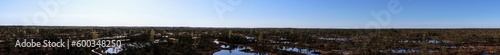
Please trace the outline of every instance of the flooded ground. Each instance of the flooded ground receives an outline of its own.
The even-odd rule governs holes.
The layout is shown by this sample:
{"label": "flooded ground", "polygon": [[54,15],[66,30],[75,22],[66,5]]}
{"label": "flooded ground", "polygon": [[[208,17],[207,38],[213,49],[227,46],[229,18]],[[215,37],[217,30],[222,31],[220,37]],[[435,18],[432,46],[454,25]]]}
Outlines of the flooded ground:
{"label": "flooded ground", "polygon": [[253,49],[251,47],[245,46],[229,45],[221,45],[222,50],[221,48],[221,50],[214,53],[213,55],[267,55],[263,53],[257,53],[253,52]]}
{"label": "flooded ground", "polygon": [[[500,34],[500,30],[348,30],[298,29],[207,29],[185,28],[172,29],[166,28],[128,28],[118,29],[105,28],[79,29],[73,28],[61,29],[53,28],[37,29],[33,28],[19,29],[13,29],[2,28],[0,33],[2,37],[0,41],[0,54],[3,55],[29,55],[61,54],[78,55],[98,54],[139,55],[154,55],[158,54],[173,55],[347,55],[380,54],[384,55],[401,54],[427,54],[434,55],[463,54],[467,55],[472,54],[480,55],[487,54],[498,54],[500,49]],[[66,39],[77,40],[121,40],[121,44],[114,47],[84,47],[58,48],[26,48],[14,47],[15,40],[27,38],[38,40]]]}

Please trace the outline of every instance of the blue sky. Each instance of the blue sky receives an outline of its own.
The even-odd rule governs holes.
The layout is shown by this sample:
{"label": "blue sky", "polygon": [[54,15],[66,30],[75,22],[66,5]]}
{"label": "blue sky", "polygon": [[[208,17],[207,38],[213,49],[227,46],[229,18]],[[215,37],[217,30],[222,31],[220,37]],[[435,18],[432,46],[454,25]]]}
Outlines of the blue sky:
{"label": "blue sky", "polygon": [[[228,0],[140,0],[0,0],[0,25],[37,25],[60,26],[167,26],[212,27],[282,27],[305,28],[375,28],[367,26],[375,24],[375,26],[382,28],[500,28],[500,0]],[[395,1],[398,3],[397,7],[402,7],[401,12],[397,13],[390,13],[391,21],[387,21],[387,25],[383,25],[369,12],[374,11],[388,10],[388,4],[395,5],[389,1]]]}

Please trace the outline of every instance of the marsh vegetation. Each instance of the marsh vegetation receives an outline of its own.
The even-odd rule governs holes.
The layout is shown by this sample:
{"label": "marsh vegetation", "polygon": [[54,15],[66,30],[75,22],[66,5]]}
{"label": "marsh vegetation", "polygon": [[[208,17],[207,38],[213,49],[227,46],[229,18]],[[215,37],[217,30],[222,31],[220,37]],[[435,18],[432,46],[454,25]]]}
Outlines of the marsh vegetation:
{"label": "marsh vegetation", "polygon": [[[51,54],[76,55],[99,54],[141,55],[145,54],[150,55],[154,54],[177,55],[229,55],[252,55],[256,54],[261,55],[347,55],[370,54],[429,54],[433,55],[480,54],[500,54],[500,29],[312,29],[272,28],[256,28],[252,29],[240,28],[178,28],[156,27],[2,27],[0,30],[0,55],[39,55]],[[62,48],[30,48],[14,47],[13,43],[19,39],[52,40],[67,39],[76,40],[99,39],[107,39],[122,40],[122,44],[117,47],[109,48],[95,47],[91,48],[71,47],[70,49]]]}

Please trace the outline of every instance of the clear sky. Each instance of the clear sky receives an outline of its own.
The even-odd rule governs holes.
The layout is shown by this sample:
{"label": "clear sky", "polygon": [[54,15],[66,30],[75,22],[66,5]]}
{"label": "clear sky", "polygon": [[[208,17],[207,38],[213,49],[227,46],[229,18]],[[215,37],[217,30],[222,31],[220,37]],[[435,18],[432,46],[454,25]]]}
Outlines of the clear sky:
{"label": "clear sky", "polygon": [[[500,28],[500,0],[0,0],[0,25],[37,25],[60,26],[165,26],[174,27],[178,26],[199,27],[281,27],[306,28],[372,28],[367,26],[374,24],[379,27],[386,28]],[[384,10],[393,12],[389,5],[393,5],[401,9],[400,13],[389,13],[391,17],[382,17],[384,21],[377,21],[377,18],[371,12],[376,12]],[[386,25],[380,24],[386,21]]]}

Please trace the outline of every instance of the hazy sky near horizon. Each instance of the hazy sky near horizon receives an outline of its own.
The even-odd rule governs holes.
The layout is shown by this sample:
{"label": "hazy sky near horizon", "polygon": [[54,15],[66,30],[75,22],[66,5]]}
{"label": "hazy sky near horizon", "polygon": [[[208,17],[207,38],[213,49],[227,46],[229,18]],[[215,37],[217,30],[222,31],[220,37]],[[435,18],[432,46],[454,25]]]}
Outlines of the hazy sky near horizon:
{"label": "hazy sky near horizon", "polygon": [[[384,28],[500,28],[500,0],[0,0],[0,25],[38,25],[61,26],[178,26],[201,27],[282,27],[305,28],[373,28],[373,26]],[[382,17],[383,22],[376,18],[384,15],[371,14],[372,10],[377,13],[384,10],[393,12],[392,6],[400,8],[401,12],[391,13],[383,13],[391,15],[387,17]]]}

